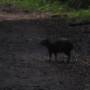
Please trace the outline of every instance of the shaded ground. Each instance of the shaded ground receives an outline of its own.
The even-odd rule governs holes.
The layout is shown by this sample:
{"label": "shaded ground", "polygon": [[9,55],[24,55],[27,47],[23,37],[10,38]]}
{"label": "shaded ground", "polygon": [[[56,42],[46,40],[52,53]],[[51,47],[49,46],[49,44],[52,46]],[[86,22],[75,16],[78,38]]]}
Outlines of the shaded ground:
{"label": "shaded ground", "polygon": [[[90,88],[90,63],[89,59],[90,59],[90,33],[84,33],[83,30],[84,29],[87,27],[88,27],[88,31],[90,26],[89,25],[84,27],[70,27],[65,24],[62,22],[58,24],[54,21],[54,22],[50,20],[22,20],[18,21],[4,21],[0,22],[0,90],[89,90]],[[68,38],[77,46],[77,44],[80,46],[80,50],[76,47],[77,52],[74,52],[72,58],[71,63],[67,65],[68,64],[62,63],[56,63],[55,64],[54,59],[52,63],[48,63],[48,59],[47,50],[41,46],[40,46],[39,42],[44,38],[45,38],[48,37],[52,39],[60,38],[63,37]],[[62,54],[59,58],[59,60],[66,60],[66,56],[65,58]],[[75,61],[76,61],[76,63],[72,63]]]}

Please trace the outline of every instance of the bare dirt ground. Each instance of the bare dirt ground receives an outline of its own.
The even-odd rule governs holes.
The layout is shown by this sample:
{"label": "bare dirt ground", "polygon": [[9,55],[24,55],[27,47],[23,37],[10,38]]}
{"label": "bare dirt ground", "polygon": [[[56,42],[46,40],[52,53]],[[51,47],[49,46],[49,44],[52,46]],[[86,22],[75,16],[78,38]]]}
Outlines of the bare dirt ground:
{"label": "bare dirt ground", "polygon": [[[5,18],[3,22],[1,19],[0,26],[0,90],[90,90],[90,43],[90,33],[84,32],[82,32],[86,29],[90,30],[90,26],[80,26],[82,27],[77,26],[75,27],[71,27],[64,23],[60,21],[59,25],[56,21],[46,19],[44,20],[28,20],[24,18],[24,20],[15,20],[16,18],[15,19],[8,21]],[[68,38],[75,44],[77,51],[72,53],[71,63],[70,64],[60,63],[55,63],[54,58],[50,64],[48,61],[48,57],[47,50],[40,45],[39,42],[43,39],[48,37],[54,39],[63,37]],[[66,57],[63,55],[59,55],[61,56],[57,59],[60,60],[66,60]],[[78,47],[79,44],[79,49]],[[75,62],[77,63],[72,63]]]}
{"label": "bare dirt ground", "polygon": [[40,19],[45,19],[46,17],[46,19],[50,17],[51,16],[50,13],[38,13],[40,12],[27,13],[22,12],[18,13],[13,13],[1,12],[0,15],[0,21],[7,20],[20,20],[25,19],[26,20],[31,19],[29,20]]}

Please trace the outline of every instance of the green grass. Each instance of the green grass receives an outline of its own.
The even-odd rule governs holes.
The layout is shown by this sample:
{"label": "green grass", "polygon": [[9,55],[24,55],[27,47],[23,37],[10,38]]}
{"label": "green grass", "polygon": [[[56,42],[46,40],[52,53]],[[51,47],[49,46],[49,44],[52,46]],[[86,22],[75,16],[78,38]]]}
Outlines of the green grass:
{"label": "green grass", "polygon": [[[15,7],[26,9],[30,11],[40,11],[49,12],[47,11],[52,12],[54,13],[63,11],[65,9],[65,5],[63,5],[57,2],[55,2],[51,4],[48,2],[44,2],[44,0],[0,0],[0,4],[6,5],[7,4],[11,4],[17,6]],[[67,8],[67,7],[66,6],[66,8]]]}
{"label": "green grass", "polygon": [[68,13],[68,17],[71,18],[76,18],[76,20],[80,21],[81,20],[86,21],[84,20],[89,21],[90,19],[90,9],[86,10],[82,10],[76,11],[75,10],[73,11]]}
{"label": "green grass", "polygon": [[27,10],[31,12],[38,12],[36,11],[43,12],[50,12],[55,15],[65,16],[64,17],[69,19],[84,20],[89,20],[90,18],[90,9],[86,10],[75,10],[70,8],[66,5],[64,3],[64,5],[57,2],[55,2],[51,4],[47,2],[44,2],[44,0],[0,0],[0,4],[4,5],[9,4],[15,5],[18,9],[19,8]]}

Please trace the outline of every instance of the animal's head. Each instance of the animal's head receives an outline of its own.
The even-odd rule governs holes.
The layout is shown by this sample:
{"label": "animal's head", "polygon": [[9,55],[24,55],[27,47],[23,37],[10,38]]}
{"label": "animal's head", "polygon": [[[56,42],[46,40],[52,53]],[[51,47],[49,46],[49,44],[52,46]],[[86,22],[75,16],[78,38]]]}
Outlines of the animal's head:
{"label": "animal's head", "polygon": [[51,42],[47,39],[43,40],[39,43],[42,45],[47,47],[50,43]]}

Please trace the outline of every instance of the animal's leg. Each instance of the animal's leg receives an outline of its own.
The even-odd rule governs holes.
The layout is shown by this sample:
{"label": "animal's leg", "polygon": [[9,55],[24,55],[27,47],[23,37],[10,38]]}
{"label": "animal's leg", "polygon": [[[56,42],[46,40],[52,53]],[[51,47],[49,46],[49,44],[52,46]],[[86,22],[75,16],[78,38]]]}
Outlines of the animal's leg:
{"label": "animal's leg", "polygon": [[49,54],[49,62],[51,62],[52,53],[50,51]]}
{"label": "animal's leg", "polygon": [[55,53],[55,60],[57,63],[57,53]]}
{"label": "animal's leg", "polygon": [[67,63],[70,63],[71,53],[68,53],[67,56],[68,56],[67,61]]}

